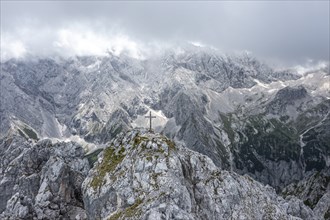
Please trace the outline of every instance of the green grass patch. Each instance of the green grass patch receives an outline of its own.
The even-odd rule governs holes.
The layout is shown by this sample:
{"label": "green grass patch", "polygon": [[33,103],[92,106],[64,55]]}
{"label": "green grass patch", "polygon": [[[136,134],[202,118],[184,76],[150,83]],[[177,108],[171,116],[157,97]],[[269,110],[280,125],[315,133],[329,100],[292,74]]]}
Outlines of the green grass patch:
{"label": "green grass patch", "polygon": [[110,220],[126,219],[128,218],[137,217],[141,215],[142,211],[139,209],[138,208],[139,205],[142,204],[143,201],[140,199],[138,199],[132,206],[128,207],[125,209],[121,211],[119,211],[113,215],[109,218],[107,219]]}
{"label": "green grass patch", "polygon": [[151,162],[152,161],[152,157],[151,156],[147,156],[146,159],[147,161]]}
{"label": "green grass patch", "polygon": [[91,187],[95,190],[100,187],[103,183],[104,178],[107,173],[109,173],[113,172],[119,163],[121,163],[125,156],[124,151],[125,153],[125,148],[122,147],[118,152],[114,152],[116,151],[113,147],[109,147],[104,150],[104,154],[102,163],[97,166],[98,175],[94,177],[92,181],[91,182]]}
{"label": "green grass patch", "polygon": [[134,139],[134,147],[138,146],[142,141],[147,141],[148,139],[149,138],[145,137],[137,135]]}
{"label": "green grass patch", "polygon": [[174,142],[166,138],[165,141],[169,148],[169,150],[175,150],[176,149],[175,144]]}

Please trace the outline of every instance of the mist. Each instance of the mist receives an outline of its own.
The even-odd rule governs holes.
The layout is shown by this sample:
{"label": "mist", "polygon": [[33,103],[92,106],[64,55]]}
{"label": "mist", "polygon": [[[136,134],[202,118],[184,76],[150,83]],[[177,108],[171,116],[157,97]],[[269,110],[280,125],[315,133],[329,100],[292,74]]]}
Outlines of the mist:
{"label": "mist", "polygon": [[266,59],[280,60],[284,62],[295,62],[329,60],[329,1],[276,1],[198,2],[159,2],[110,2],[66,1],[51,2],[27,1],[17,2],[1,1],[1,60],[5,61],[11,58],[22,58],[31,56],[46,57],[50,56],[103,55],[110,51],[116,54],[126,53],[132,57],[140,59],[145,57],[153,51],[183,43],[193,42],[215,48],[224,53],[248,51],[254,55]]}

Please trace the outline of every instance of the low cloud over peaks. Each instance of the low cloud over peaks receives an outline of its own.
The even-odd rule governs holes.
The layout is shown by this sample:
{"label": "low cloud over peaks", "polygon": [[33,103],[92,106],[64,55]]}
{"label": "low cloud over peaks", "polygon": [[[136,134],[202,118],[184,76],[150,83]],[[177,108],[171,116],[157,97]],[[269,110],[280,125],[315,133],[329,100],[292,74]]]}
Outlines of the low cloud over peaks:
{"label": "low cloud over peaks", "polygon": [[309,58],[315,60],[329,60],[329,1],[260,2],[103,2],[74,1],[44,2],[17,2],[1,1],[1,59],[20,58],[28,56],[47,56],[102,55],[110,51],[116,54],[125,53],[136,58],[141,58],[155,50],[159,50],[166,45],[171,45],[175,42],[191,42],[196,45],[217,48],[224,52],[243,51],[250,51],[259,57],[280,59],[284,61],[295,61]]}
{"label": "low cloud over peaks", "polygon": [[[55,29],[51,31],[42,27],[30,27],[25,29],[24,33],[18,34],[14,36],[4,32],[1,44],[1,56],[4,61],[11,58],[21,58],[29,55],[42,56],[62,56],[64,57],[90,55],[106,55],[109,51],[117,55],[118,55],[124,52],[130,56],[136,58],[141,58],[142,56],[141,50],[142,44],[139,45],[128,36],[120,33],[107,33],[94,31],[86,25],[80,24],[80,28],[74,27],[70,27]],[[33,36],[33,40],[26,36]]]}

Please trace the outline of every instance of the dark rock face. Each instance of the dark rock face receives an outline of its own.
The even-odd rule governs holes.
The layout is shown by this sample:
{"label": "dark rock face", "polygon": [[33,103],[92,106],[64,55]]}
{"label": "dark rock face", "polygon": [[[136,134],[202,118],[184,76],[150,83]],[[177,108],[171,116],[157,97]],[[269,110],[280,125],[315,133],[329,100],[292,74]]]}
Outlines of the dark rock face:
{"label": "dark rock face", "polygon": [[[295,183],[293,183],[289,185],[282,190],[282,195],[286,197],[292,195],[293,195],[304,201],[304,203],[314,209],[323,196],[327,197],[326,196],[326,195],[329,191],[330,187],[330,170],[329,168],[326,170],[324,170],[320,172],[310,172],[302,181]],[[325,211],[327,210],[322,210]]]}
{"label": "dark rock face", "polygon": [[314,170],[319,171],[319,172],[329,167],[328,160],[330,153],[330,113],[322,121],[321,123],[310,129],[305,132],[302,137],[302,140],[304,144],[303,149],[303,153],[304,163],[306,164],[305,171],[309,171]]}
{"label": "dark rock face", "polygon": [[307,90],[302,86],[298,86],[297,88],[287,87],[282,89],[278,91],[274,99],[268,104],[267,108],[267,112],[277,115],[284,113],[288,105],[292,105],[297,101],[306,97],[307,95]]}
{"label": "dark rock face", "polygon": [[[240,125],[240,129],[234,129],[229,126],[225,129],[227,133],[232,133],[232,139],[237,139],[232,141],[233,151],[233,159],[236,171],[241,174],[248,173],[256,179],[266,184],[270,184],[279,191],[288,184],[299,181],[310,172],[321,171],[327,168],[327,162],[330,153],[329,138],[329,114],[330,104],[329,100],[325,100],[318,105],[303,112],[299,113],[296,119],[287,120],[283,120],[282,117],[276,118],[267,117],[267,114],[248,116],[243,119],[233,119],[233,116],[227,116],[232,120],[228,123],[232,126],[238,124]],[[244,120],[244,124],[240,123]]]}
{"label": "dark rock face", "polygon": [[89,169],[88,161],[84,157],[83,149],[78,145],[72,142],[52,144],[51,140],[44,140],[40,141],[36,144],[27,143],[26,140],[18,136],[15,136],[0,140],[0,188],[1,192],[0,197],[0,215],[1,219],[74,219],[76,216],[83,219],[85,215],[81,189],[81,185]]}
{"label": "dark rock face", "polygon": [[266,184],[270,184],[278,190],[282,187],[294,181],[300,180],[303,176],[304,169],[301,163],[301,148],[299,144],[298,137],[293,128],[287,127],[287,125],[275,119],[267,120],[261,116],[256,116],[247,118],[245,127],[239,132],[243,135],[238,142],[233,144],[234,150],[233,154],[234,158],[234,163],[238,173],[248,173],[255,178]]}

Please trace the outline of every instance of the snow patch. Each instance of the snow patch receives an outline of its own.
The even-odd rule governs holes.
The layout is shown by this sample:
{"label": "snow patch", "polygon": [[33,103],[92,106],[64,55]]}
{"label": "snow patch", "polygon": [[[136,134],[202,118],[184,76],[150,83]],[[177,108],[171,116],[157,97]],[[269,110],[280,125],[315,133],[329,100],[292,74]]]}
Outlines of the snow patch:
{"label": "snow patch", "polygon": [[265,88],[269,88],[269,84],[265,84],[256,79],[253,80],[257,83],[258,86]]}

